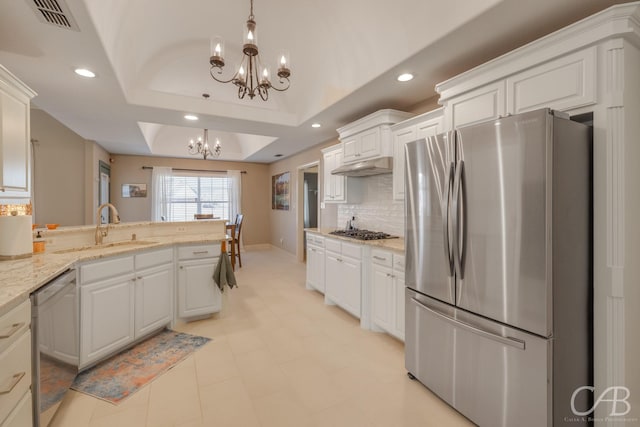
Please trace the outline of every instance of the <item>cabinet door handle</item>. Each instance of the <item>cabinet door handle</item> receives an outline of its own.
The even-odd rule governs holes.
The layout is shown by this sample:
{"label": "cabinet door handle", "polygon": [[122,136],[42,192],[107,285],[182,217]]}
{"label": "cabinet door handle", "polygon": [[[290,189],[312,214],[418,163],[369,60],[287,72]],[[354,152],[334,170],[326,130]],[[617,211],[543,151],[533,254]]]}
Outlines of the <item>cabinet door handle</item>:
{"label": "cabinet door handle", "polygon": [[377,256],[374,255],[373,258],[381,261],[386,261],[386,258]]}
{"label": "cabinet door handle", "polygon": [[10,326],[6,331],[1,333],[0,335],[0,339],[5,339],[10,337],[13,335],[25,325],[25,322],[19,322],[21,323],[16,323]]}
{"label": "cabinet door handle", "polygon": [[141,280],[144,278],[140,277],[137,277],[136,280]]}
{"label": "cabinet door handle", "polygon": [[25,372],[21,372],[12,376],[8,383],[4,389],[0,390],[0,395],[9,394],[15,387],[25,375]]}
{"label": "cabinet door handle", "polygon": [[205,251],[193,251],[193,255],[207,254],[209,253],[208,250],[203,250]]}
{"label": "cabinet door handle", "polygon": [[183,269],[184,269],[184,266],[181,266],[178,268]]}

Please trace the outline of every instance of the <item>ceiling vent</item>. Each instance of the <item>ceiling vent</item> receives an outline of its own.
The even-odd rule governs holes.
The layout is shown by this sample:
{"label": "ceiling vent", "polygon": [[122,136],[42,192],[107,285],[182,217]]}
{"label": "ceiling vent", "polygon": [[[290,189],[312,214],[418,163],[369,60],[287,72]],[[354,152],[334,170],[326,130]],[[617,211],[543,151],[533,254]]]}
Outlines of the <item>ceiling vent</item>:
{"label": "ceiling vent", "polygon": [[79,29],[66,3],[62,0],[26,0],[34,10],[40,21],[57,26],[57,27],[79,31]]}

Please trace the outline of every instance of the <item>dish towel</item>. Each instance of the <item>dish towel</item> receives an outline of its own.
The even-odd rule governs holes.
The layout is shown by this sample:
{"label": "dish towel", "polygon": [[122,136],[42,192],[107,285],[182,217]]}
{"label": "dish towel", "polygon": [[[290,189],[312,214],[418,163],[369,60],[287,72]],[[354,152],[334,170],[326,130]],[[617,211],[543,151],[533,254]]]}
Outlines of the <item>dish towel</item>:
{"label": "dish towel", "polygon": [[224,292],[224,285],[228,286],[230,289],[237,285],[236,279],[228,256],[227,252],[222,252],[219,258],[218,264],[214,270],[213,279],[218,286],[221,292]]}

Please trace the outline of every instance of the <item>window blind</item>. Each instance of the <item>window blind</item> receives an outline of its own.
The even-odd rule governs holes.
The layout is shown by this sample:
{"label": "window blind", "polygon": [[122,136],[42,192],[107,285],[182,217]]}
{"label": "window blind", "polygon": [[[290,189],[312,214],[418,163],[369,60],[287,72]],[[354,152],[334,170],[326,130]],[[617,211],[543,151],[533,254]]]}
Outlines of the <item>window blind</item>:
{"label": "window blind", "polygon": [[172,181],[170,221],[190,221],[194,219],[194,214],[213,214],[214,217],[227,220],[229,200],[229,178],[225,175],[207,175],[183,173],[173,174]]}

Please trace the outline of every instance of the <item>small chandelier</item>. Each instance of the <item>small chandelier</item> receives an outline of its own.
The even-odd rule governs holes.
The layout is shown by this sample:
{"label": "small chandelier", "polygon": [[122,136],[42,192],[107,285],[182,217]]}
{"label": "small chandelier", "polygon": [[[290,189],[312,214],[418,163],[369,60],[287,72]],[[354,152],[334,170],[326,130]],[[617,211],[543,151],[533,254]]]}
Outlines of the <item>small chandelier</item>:
{"label": "small chandelier", "polygon": [[246,23],[246,28],[244,34],[243,57],[239,68],[231,78],[227,80],[216,77],[216,75],[221,76],[225,62],[223,57],[224,53],[224,43],[222,38],[216,37],[211,41],[210,72],[213,79],[222,83],[232,83],[238,87],[238,96],[241,100],[247,95],[252,99],[258,94],[265,102],[269,95],[268,90],[284,91],[288,89],[290,85],[289,76],[290,78],[289,58],[287,53],[280,53],[279,58],[279,64],[277,72],[279,88],[275,86],[269,79],[270,73],[268,67],[262,65],[258,51],[257,41],[256,24],[253,13],[253,0],[250,0],[250,14]]}
{"label": "small chandelier", "polygon": [[212,156],[219,157],[221,154],[221,146],[220,142],[218,138],[216,138],[215,146],[211,149],[208,142],[208,129],[204,129],[204,137],[199,137],[195,140],[191,139],[188,145],[188,150],[189,154],[194,155],[202,155],[206,161],[206,158]]}

